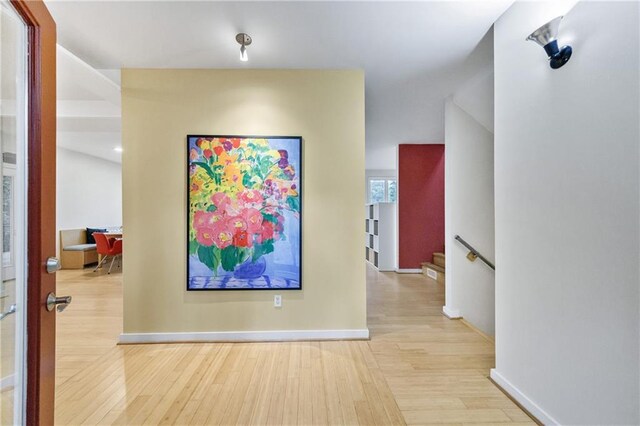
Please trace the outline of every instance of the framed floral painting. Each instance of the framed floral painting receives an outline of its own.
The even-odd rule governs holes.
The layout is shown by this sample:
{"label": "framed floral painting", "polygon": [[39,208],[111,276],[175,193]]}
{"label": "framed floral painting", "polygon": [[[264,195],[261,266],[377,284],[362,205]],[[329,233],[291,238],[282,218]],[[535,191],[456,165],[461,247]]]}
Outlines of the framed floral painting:
{"label": "framed floral painting", "polygon": [[302,139],[298,137],[218,136],[189,135],[187,139],[188,173],[188,241],[187,290],[274,290],[301,289],[301,209],[302,205],[301,159]]}

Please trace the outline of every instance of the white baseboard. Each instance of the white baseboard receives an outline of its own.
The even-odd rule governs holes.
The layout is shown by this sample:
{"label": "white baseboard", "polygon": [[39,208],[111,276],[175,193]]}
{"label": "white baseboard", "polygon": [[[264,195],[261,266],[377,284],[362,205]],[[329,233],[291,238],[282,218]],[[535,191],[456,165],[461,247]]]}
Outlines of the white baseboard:
{"label": "white baseboard", "polygon": [[12,374],[7,376],[0,378],[0,391],[14,387],[14,374]]}
{"label": "white baseboard", "polygon": [[490,378],[498,385],[540,422],[545,425],[559,425],[560,423],[553,418],[534,402],[519,390],[495,369],[490,369]]}
{"label": "white baseboard", "polygon": [[462,316],[460,312],[456,309],[454,309],[450,308],[445,305],[442,309],[443,314],[450,319],[457,319],[462,318]]}
{"label": "white baseboard", "polygon": [[422,269],[401,269],[399,268],[395,270],[396,273],[405,274],[422,274]]}
{"label": "white baseboard", "polygon": [[262,331],[234,331],[212,332],[188,332],[166,333],[122,333],[119,337],[119,344],[154,343],[174,343],[197,342],[249,342],[272,341],[297,341],[320,340],[365,340],[369,338],[369,329],[345,329],[343,330],[284,330]]}

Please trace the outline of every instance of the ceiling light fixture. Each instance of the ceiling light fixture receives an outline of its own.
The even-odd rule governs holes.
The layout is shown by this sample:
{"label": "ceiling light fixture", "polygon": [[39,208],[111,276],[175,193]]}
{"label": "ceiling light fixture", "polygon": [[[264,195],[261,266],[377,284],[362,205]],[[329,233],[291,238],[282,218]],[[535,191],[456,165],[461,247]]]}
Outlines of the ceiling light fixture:
{"label": "ceiling light fixture", "polygon": [[543,47],[548,56],[550,63],[550,67],[553,69],[558,69],[568,62],[572,54],[572,50],[571,46],[563,46],[562,48],[558,48],[557,37],[560,23],[564,16],[559,16],[546,24],[539,28],[527,37],[527,40],[535,41],[538,44]]}
{"label": "ceiling light fixture", "polygon": [[119,146],[118,146],[114,148],[114,151],[119,152],[119,153],[123,152],[123,148]]}
{"label": "ceiling light fixture", "polygon": [[246,48],[246,46],[248,46],[252,43],[252,39],[248,34],[244,33],[240,33],[236,35],[236,41],[241,45],[240,52],[240,60],[244,62],[248,61],[248,56]]}

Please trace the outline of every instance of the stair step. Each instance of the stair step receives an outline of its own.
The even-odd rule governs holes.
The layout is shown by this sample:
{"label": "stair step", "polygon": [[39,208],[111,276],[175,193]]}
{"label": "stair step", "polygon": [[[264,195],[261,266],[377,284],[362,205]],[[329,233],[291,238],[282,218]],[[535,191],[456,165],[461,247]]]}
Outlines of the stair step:
{"label": "stair step", "polygon": [[444,267],[445,267],[445,254],[443,253],[435,252],[437,253],[433,253],[433,263],[439,266]]}
{"label": "stair step", "polygon": [[[434,279],[439,283],[444,285],[445,281],[445,269],[442,267],[435,264],[428,262],[422,263],[423,274],[428,277]],[[433,271],[435,271],[435,278],[433,275]]]}
{"label": "stair step", "polygon": [[445,268],[443,267],[430,262],[425,262],[421,264],[423,269],[428,267],[429,268],[437,272],[445,274]]}

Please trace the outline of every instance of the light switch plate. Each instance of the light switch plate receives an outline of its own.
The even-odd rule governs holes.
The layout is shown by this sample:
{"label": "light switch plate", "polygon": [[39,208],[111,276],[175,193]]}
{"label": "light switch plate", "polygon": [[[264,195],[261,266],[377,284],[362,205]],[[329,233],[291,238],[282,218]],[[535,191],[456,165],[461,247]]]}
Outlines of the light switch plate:
{"label": "light switch plate", "polygon": [[282,307],[282,296],[280,295],[275,295],[274,298],[274,307],[278,308]]}

